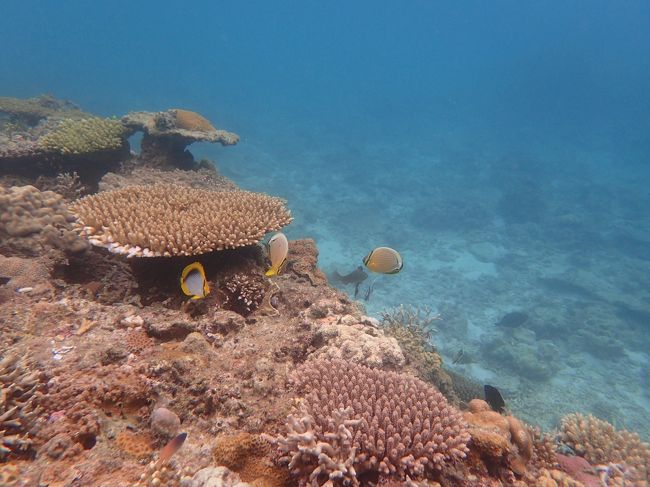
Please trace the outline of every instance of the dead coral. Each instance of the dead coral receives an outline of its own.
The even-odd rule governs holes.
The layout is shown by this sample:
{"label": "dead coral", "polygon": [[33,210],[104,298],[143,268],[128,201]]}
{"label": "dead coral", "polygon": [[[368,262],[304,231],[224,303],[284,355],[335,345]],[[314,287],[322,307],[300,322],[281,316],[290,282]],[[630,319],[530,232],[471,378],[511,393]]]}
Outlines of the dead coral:
{"label": "dead coral", "polygon": [[78,220],[78,226],[92,244],[108,248],[111,252],[125,254],[129,256],[153,256],[196,255],[212,251],[249,245],[259,242],[267,232],[277,230],[291,222],[290,212],[284,206],[284,200],[263,194],[243,191],[208,191],[173,185],[156,185],[151,187],[135,186],[85,197],[72,204],[71,208]]}
{"label": "dead coral", "polygon": [[48,117],[64,115],[68,117],[76,117],[86,116],[77,106],[70,102],[56,99],[49,95],[44,95],[34,98],[22,99],[7,97],[0,97],[0,113],[4,113],[10,116],[11,122],[21,127],[37,125],[38,121]]}
{"label": "dead coral", "polygon": [[153,453],[153,449],[151,445],[151,438],[144,434],[135,433],[131,431],[126,430],[119,433],[116,438],[116,444],[118,448],[129,455],[139,459],[147,458]]}
{"label": "dead coral", "polygon": [[614,426],[591,415],[586,416],[578,413],[566,415],[561,421],[560,441],[573,449],[578,455],[583,456],[592,464],[625,463],[635,469],[639,480],[650,480],[650,445],[641,441],[638,434],[622,430],[616,430]]}
{"label": "dead coral", "polygon": [[318,250],[313,239],[292,240],[289,245],[289,251],[287,259],[288,263],[287,268],[300,278],[305,279],[313,286],[327,285],[327,279],[325,275],[318,266]]}
{"label": "dead coral", "polygon": [[99,191],[108,191],[138,185],[175,184],[200,189],[215,191],[231,191],[239,189],[234,182],[222,175],[217,171],[204,168],[190,171],[186,171],[177,169],[171,170],[163,170],[147,167],[137,167],[127,174],[109,173],[103,176],[99,184]]}
{"label": "dead coral", "polygon": [[406,475],[421,476],[441,470],[447,464],[466,457],[469,438],[462,417],[434,387],[407,375],[375,369],[340,360],[317,360],[306,364],[295,372],[294,377],[298,390],[304,394],[303,409],[299,418],[291,416],[287,425],[288,435],[278,440],[280,448],[285,454],[292,471],[303,478],[315,481],[328,478],[333,481],[346,480],[358,486],[359,476],[367,472],[376,472],[404,479]]}
{"label": "dead coral", "polygon": [[220,289],[221,289],[225,296],[225,301],[222,308],[232,311],[234,311],[243,316],[247,316],[257,309],[263,301],[265,295],[266,283],[264,277],[258,274],[252,274],[236,273],[227,279]]}
{"label": "dead coral", "polygon": [[33,453],[32,448],[33,438],[40,426],[40,419],[42,415],[41,401],[46,381],[46,376],[32,365],[29,360],[16,354],[6,355],[0,363],[0,460],[10,457],[28,456]]}

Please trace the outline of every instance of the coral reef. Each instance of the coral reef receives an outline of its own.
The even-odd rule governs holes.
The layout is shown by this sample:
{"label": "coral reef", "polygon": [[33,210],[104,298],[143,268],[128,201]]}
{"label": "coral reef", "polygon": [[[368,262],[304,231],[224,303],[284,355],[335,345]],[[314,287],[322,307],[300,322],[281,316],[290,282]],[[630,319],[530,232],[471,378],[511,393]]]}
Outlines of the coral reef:
{"label": "coral reef", "polygon": [[29,360],[16,354],[11,354],[4,357],[0,362],[0,461],[8,457],[31,456],[32,452],[33,438],[40,428],[39,419],[41,412],[41,399],[45,388],[46,376],[33,366]]}
{"label": "coral reef", "polygon": [[407,375],[370,368],[351,362],[319,359],[305,364],[294,374],[297,390],[304,395],[300,417],[290,416],[287,426],[288,435],[278,439],[278,445],[285,454],[292,472],[313,482],[323,477],[333,480],[345,480],[355,485],[359,485],[359,476],[372,472],[404,479],[406,475],[419,476],[440,470],[448,463],[460,460],[466,456],[469,437],[460,413],[450,406],[439,391],[423,382]]}
{"label": "coral reef", "polygon": [[240,432],[235,434],[223,435],[217,438],[213,450],[213,458],[216,465],[223,466],[236,473],[243,481],[268,487],[281,487],[288,484],[289,475],[286,469],[276,466],[271,459],[272,451],[271,444],[260,436],[244,432]]}
{"label": "coral reef", "polygon": [[40,145],[45,153],[56,153],[64,155],[90,154],[95,152],[121,150],[125,143],[125,127],[117,120],[94,117],[79,119],[63,119],[48,133],[40,139]]}
{"label": "coral reef", "polygon": [[182,255],[196,255],[213,251],[255,244],[268,232],[280,229],[291,221],[290,213],[285,208],[283,200],[263,194],[243,191],[208,191],[173,185],[156,185],[151,187],[143,186],[132,186],[85,197],[73,203],[70,208],[77,218],[77,225],[93,245],[104,247],[115,253],[144,257]]}
{"label": "coral reef", "polygon": [[70,118],[88,116],[75,105],[68,101],[58,100],[49,95],[44,95],[34,98],[22,99],[7,97],[0,97],[0,112],[9,116],[9,123],[22,127],[36,125],[40,120],[54,116],[65,116]]}
{"label": "coral reef", "polygon": [[[162,170],[150,167],[136,167],[127,174],[115,173],[109,173],[103,176],[99,183],[99,191],[108,191],[124,188],[128,186],[140,185],[173,184],[214,191],[233,191],[238,189],[235,183],[220,174],[215,170],[204,168],[188,171],[178,169],[168,170]],[[56,191],[62,194],[64,194],[60,191]]]}
{"label": "coral reef", "polygon": [[565,416],[561,422],[560,441],[571,448],[578,455],[582,456],[592,464],[625,463],[635,469],[639,480],[650,481],[650,445],[641,441],[637,434],[623,430],[616,430],[614,426],[591,415],[586,416],[578,413]]}
{"label": "coral reef", "polygon": [[262,304],[265,294],[266,285],[264,277],[258,274],[253,275],[241,273],[236,273],[227,279],[220,289],[224,293],[225,297],[224,308],[238,313],[243,316],[247,316],[258,308]]}
{"label": "coral reef", "polygon": [[239,139],[236,134],[222,130],[215,129],[209,121],[197,113],[191,111],[179,109],[171,109],[163,112],[131,112],[122,118],[122,123],[132,132],[140,131],[144,133],[141,145],[141,152],[139,159],[142,164],[159,167],[179,167],[187,169],[195,167],[193,155],[185,148],[193,142],[202,141],[227,145],[235,145]]}
{"label": "coral reef", "polygon": [[71,224],[74,220],[74,216],[69,213],[64,198],[60,195],[51,191],[40,191],[33,186],[28,186],[5,188],[0,185],[0,250],[6,255],[31,256],[41,255],[49,248],[55,248],[70,253],[79,253],[85,251],[89,245],[73,231]]}

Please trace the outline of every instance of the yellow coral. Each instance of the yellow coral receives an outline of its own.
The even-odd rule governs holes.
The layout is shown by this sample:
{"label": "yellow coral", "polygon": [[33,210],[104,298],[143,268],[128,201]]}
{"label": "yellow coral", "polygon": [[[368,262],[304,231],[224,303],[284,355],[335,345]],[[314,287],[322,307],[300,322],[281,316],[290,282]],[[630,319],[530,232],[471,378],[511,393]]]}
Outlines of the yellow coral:
{"label": "yellow coral", "polygon": [[94,117],[80,119],[64,119],[49,133],[42,137],[40,144],[46,151],[58,153],[65,155],[75,154],[85,154],[108,150],[117,150],[123,147],[126,130],[119,120]]}

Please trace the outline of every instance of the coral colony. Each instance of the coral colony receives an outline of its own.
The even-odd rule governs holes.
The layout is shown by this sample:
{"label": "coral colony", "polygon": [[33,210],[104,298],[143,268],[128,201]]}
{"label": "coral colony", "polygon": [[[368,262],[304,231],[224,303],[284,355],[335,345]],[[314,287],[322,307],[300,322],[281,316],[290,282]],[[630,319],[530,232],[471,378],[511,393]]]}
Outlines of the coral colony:
{"label": "coral colony", "polygon": [[[195,140],[234,146],[239,136],[216,128],[199,114],[183,109],[130,113],[120,119],[94,117],[68,102],[44,97],[26,100],[0,98],[0,414],[0,485],[177,486],[518,486],[550,487],[648,485],[650,449],[635,433],[619,430],[605,421],[578,413],[565,417],[554,432],[544,434],[509,412],[507,393],[494,410],[496,388],[486,399],[482,384],[447,370],[434,345],[436,315],[409,306],[385,312],[380,320],[365,316],[362,304],[330,286],[317,264],[318,251],[313,239],[291,240],[278,258],[261,244],[293,220],[284,199],[246,191],[220,174],[211,161],[195,161],[188,148]],[[127,137],[138,131],[144,135],[140,154],[131,153]],[[362,271],[337,277],[358,284],[368,276]],[[527,317],[514,312],[499,323],[504,328]],[[401,270],[400,260],[381,273]],[[460,350],[457,360],[470,360],[470,353]]]}

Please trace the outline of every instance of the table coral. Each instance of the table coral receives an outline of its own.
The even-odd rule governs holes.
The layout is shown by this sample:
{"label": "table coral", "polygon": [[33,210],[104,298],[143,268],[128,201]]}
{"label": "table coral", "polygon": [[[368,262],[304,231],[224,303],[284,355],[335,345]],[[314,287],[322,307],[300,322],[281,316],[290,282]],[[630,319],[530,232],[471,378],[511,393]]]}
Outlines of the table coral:
{"label": "table coral", "polygon": [[259,242],[267,232],[277,230],[290,223],[292,219],[284,200],[264,194],[244,191],[209,191],[173,185],[156,185],[152,186],[132,186],[117,190],[100,193],[82,198],[71,205],[71,210],[77,218],[77,225],[82,234],[87,236],[91,244],[108,248],[111,252],[140,257],[183,255],[196,255],[213,251],[250,245]]}

